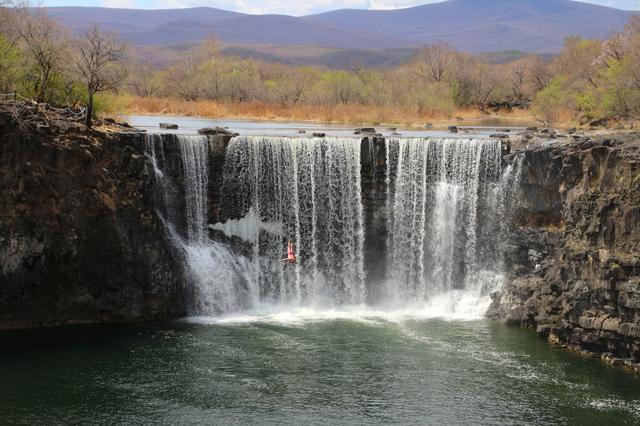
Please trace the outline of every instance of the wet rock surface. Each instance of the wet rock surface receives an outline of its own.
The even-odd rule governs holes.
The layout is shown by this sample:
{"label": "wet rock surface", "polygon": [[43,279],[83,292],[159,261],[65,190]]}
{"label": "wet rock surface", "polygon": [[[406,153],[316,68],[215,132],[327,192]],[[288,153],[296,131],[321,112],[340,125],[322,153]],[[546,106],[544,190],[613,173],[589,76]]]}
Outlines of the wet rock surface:
{"label": "wet rock surface", "polygon": [[239,135],[233,132],[232,132],[226,128],[220,127],[209,127],[205,128],[202,128],[198,130],[198,134],[202,135],[211,136],[218,136],[231,137]]}
{"label": "wet rock surface", "polygon": [[143,134],[49,130],[36,132],[20,130],[8,115],[0,115],[0,328],[11,328],[76,323],[149,319],[175,317],[184,314],[184,305],[181,272],[153,205],[153,174],[150,162],[144,154]]}
{"label": "wet rock surface", "polygon": [[599,357],[615,365],[626,365],[640,372],[640,134],[621,134],[542,142],[515,151],[506,158],[524,154],[522,181],[518,196],[519,209],[515,217],[516,223],[509,258],[510,279],[505,288],[493,295],[494,302],[489,313],[493,318],[500,318],[509,324],[535,328],[540,336],[589,356]]}

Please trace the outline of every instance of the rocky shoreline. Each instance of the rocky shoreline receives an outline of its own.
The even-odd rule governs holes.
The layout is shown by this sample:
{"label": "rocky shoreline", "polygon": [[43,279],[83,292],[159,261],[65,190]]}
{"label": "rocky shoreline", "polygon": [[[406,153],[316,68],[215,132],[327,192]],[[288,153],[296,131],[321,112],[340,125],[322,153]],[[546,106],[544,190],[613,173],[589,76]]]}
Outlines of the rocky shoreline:
{"label": "rocky shoreline", "polygon": [[509,156],[508,161],[519,155],[523,156],[522,186],[517,196],[518,202],[508,261],[508,283],[501,291],[494,294],[489,316],[512,325],[535,328],[538,334],[552,342],[590,357],[598,357],[611,364],[625,366],[640,373],[640,134],[610,134],[593,136],[575,136],[549,142],[537,137],[525,137],[515,141],[514,146],[519,146]]}

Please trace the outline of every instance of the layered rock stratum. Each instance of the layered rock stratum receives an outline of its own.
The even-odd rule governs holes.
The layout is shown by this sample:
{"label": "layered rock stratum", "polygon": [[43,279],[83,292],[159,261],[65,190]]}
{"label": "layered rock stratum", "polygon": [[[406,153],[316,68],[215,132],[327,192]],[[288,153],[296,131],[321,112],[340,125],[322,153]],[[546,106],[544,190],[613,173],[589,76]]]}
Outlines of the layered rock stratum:
{"label": "layered rock stratum", "polygon": [[576,137],[561,141],[535,142],[511,155],[510,159],[523,155],[522,183],[517,195],[517,210],[514,217],[514,231],[508,261],[509,281],[502,291],[495,293],[490,315],[504,320],[509,324],[535,328],[540,335],[554,342],[589,356],[596,356],[615,364],[624,364],[638,371],[640,358],[640,135],[634,134]]}
{"label": "layered rock stratum", "polygon": [[0,116],[0,329],[75,323],[150,319],[176,317],[184,314],[184,294],[180,268],[153,205],[153,173],[144,151],[142,134],[101,131],[86,132],[81,126],[39,127],[20,126],[6,113]]}

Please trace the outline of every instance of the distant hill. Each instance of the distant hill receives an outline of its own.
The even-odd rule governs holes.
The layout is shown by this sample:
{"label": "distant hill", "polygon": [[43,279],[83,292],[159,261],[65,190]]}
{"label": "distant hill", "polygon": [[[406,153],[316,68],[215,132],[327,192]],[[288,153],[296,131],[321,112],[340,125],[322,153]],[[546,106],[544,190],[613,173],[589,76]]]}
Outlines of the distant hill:
{"label": "distant hill", "polygon": [[492,51],[517,50],[526,52],[549,53],[557,52],[562,46],[565,38],[572,35],[580,35],[586,38],[603,39],[626,24],[632,12],[568,0],[451,0],[445,2],[395,10],[364,10],[346,9],[305,17],[313,21],[335,26],[347,26],[352,29],[369,32],[374,28],[376,33],[389,34],[409,40],[415,45],[439,40],[444,41],[461,50],[475,53]]}
{"label": "distant hill", "polygon": [[279,62],[292,65],[322,65],[329,68],[340,69],[373,68],[388,68],[407,63],[416,52],[416,48],[360,49],[318,48],[313,48],[302,46],[271,46],[249,45],[244,46],[238,45],[221,48],[222,55],[256,59],[272,62]]}
{"label": "distant hill", "polygon": [[[152,48],[194,44],[213,34],[230,49],[229,53],[294,63],[316,63],[312,55],[302,55],[296,60],[282,50],[288,46],[330,48],[330,52],[322,52],[317,60],[333,65],[354,59],[350,55],[359,55],[365,63],[392,64],[420,45],[437,41],[446,41],[457,49],[473,53],[507,51],[553,53],[559,50],[567,36],[578,35],[588,38],[605,38],[625,25],[632,13],[611,8],[567,0],[450,0],[445,2],[395,10],[363,10],[347,9],[300,17],[280,15],[251,15],[210,8],[199,8],[164,10],[140,10],[73,7],[47,8],[50,15],[75,31],[79,31],[94,23],[118,33],[125,40],[136,46]],[[273,50],[278,47],[281,53],[274,54]],[[374,52],[363,52],[368,49],[378,49]]]}

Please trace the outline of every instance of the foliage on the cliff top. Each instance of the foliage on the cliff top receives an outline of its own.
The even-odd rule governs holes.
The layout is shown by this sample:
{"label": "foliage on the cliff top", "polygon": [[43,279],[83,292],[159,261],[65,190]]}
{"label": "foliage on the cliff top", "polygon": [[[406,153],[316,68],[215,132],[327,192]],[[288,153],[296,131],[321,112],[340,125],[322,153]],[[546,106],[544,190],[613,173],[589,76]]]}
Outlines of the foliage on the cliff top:
{"label": "foliage on the cliff top", "polygon": [[[287,111],[286,117],[321,121],[323,115],[340,122],[356,122],[366,118],[357,111],[368,108],[376,112],[374,121],[426,121],[455,118],[470,110],[488,112],[517,110],[530,112],[535,119],[547,125],[574,122],[583,124],[604,119],[625,120],[640,119],[640,19],[636,16],[623,31],[605,41],[585,40],[578,37],[569,38],[560,54],[553,59],[531,55],[502,63],[493,63],[482,57],[460,53],[443,43],[425,46],[406,64],[388,69],[369,69],[356,66],[349,70],[333,70],[311,66],[294,66],[221,56],[216,39],[205,40],[197,51],[188,53],[169,66],[158,67],[130,57],[126,61],[129,76],[126,86],[96,99],[95,110],[118,114],[126,109],[142,112],[165,113],[169,111],[145,110],[146,99],[171,98],[175,109],[174,113],[189,114],[189,102],[211,103],[210,111],[255,111],[258,106],[266,111]],[[31,16],[27,19],[12,11],[4,9],[0,11],[0,92],[8,93],[16,91],[22,96],[57,105],[87,104],[87,86],[73,64],[78,52],[76,39],[45,16]],[[400,112],[412,120],[393,120]],[[30,25],[36,34],[26,32],[24,25]],[[246,113],[252,118],[273,118]]]}

